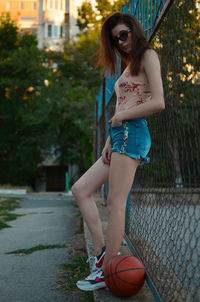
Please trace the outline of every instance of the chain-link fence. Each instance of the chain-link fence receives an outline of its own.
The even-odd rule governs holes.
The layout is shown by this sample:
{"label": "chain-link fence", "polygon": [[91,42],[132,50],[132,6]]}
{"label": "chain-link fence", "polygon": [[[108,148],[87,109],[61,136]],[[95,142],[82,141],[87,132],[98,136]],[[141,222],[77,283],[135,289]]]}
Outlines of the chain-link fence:
{"label": "chain-link fence", "polygon": [[199,37],[199,18],[196,1],[180,1],[176,0],[173,4],[152,41],[152,45],[160,56],[165,96],[166,110],[147,119],[152,139],[152,146],[150,154],[151,164],[138,169],[130,200],[128,238],[137,254],[141,259],[145,266],[148,274],[163,301],[168,302],[179,302],[200,301],[200,151],[200,80],[199,57],[200,44]]}
{"label": "chain-link fence", "polygon": [[[126,237],[133,250],[145,265],[148,277],[157,293],[158,301],[169,302],[181,302],[200,301],[200,151],[200,78],[199,59],[200,43],[199,36],[200,28],[199,24],[200,20],[197,0],[175,0],[151,42],[152,46],[158,53],[160,57],[165,97],[166,109],[160,113],[155,114],[147,119],[152,139],[152,147],[150,153],[151,163],[138,168],[130,197],[130,207],[128,207],[129,221]],[[108,118],[112,116],[115,103],[115,95],[109,101],[106,111]],[[132,7],[139,7],[139,1],[131,2]]]}

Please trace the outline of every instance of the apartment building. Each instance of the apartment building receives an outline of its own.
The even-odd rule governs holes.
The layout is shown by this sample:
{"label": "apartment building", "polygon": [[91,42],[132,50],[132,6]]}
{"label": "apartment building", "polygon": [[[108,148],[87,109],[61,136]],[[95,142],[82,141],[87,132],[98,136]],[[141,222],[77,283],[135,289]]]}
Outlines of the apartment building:
{"label": "apartment building", "polygon": [[56,51],[60,51],[63,49],[64,41],[69,40],[78,33],[78,28],[76,24],[77,20],[77,8],[81,6],[83,0],[0,0],[0,14],[5,13],[10,13],[11,19],[16,21],[19,27],[21,32],[31,32],[37,36],[38,40],[38,47],[41,48],[47,47],[45,48]]}
{"label": "apartment building", "polygon": [[66,37],[66,20],[65,16],[66,12],[66,0],[38,0],[39,4],[38,19],[38,47],[41,48],[45,47],[55,51],[59,51],[63,49],[64,41]]}
{"label": "apartment building", "polygon": [[5,13],[9,13],[11,17],[12,20],[15,20],[22,31],[26,31],[30,30],[33,34],[37,34],[38,14],[39,5],[38,0],[31,0],[33,1],[27,0],[22,0],[24,1],[16,0],[1,0],[0,3],[0,14]]}

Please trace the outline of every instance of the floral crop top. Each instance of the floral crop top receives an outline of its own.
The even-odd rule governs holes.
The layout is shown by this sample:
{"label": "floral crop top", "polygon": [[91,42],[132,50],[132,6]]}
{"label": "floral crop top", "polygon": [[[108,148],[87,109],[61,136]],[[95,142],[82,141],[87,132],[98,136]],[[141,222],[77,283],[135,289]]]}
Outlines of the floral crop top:
{"label": "floral crop top", "polygon": [[117,81],[116,80],[115,86],[115,90],[117,98],[116,107],[116,112],[127,110],[135,106],[139,105],[148,101],[151,97],[151,95],[149,83],[146,75],[145,72],[140,73],[140,74],[135,76],[131,75],[130,70],[128,65],[126,68]]}

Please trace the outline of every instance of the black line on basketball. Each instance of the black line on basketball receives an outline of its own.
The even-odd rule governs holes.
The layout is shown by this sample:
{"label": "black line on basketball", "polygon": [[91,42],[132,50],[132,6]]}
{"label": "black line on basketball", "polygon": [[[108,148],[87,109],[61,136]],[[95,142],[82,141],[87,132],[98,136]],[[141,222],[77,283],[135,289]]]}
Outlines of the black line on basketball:
{"label": "black line on basketball", "polygon": [[[132,255],[124,255],[124,257],[117,263],[116,268],[117,268],[120,263],[121,265],[121,261],[122,262],[128,258],[133,257]],[[123,256],[123,255],[122,254],[122,256]],[[120,256],[119,255],[119,257],[120,257]]]}
{"label": "black line on basketball", "polygon": [[121,281],[122,281],[127,284],[135,286],[140,287],[144,284],[142,283],[143,284],[138,284],[132,283],[120,278],[117,274],[116,277]]}
{"label": "black line on basketball", "polygon": [[[126,259],[134,256],[131,255],[122,255],[123,256],[125,257],[121,259],[117,264],[115,268],[115,272],[112,273],[112,269],[110,269],[110,273],[106,278],[112,277],[113,274],[123,272],[128,270],[132,270],[143,269],[144,271],[144,268],[132,268],[120,271],[117,272],[117,269],[119,265],[120,264]],[[120,259],[121,255],[118,256]],[[111,264],[110,267],[112,268]],[[137,259],[136,256],[135,258]],[[112,264],[112,261],[111,262]]]}
{"label": "black line on basketball", "polygon": [[[110,275],[109,276],[113,275],[112,274],[112,263],[111,261],[109,268],[109,273]],[[108,279],[109,281],[109,285],[111,285],[111,281],[109,277]]]}
{"label": "black line on basketball", "polygon": [[[116,273],[117,272],[114,273],[113,274],[111,269],[111,275],[113,283],[113,284],[116,288],[116,289],[120,290],[119,289],[117,285],[114,277],[113,277]],[[112,262],[114,261],[111,261],[112,265],[113,263]],[[115,268],[116,270],[116,267]]]}
{"label": "black line on basketball", "polygon": [[[110,274],[108,265],[107,265],[104,272],[105,282],[107,278],[106,275],[106,274],[109,275]],[[107,281],[109,284],[109,279]]]}
{"label": "black line on basketball", "polygon": [[105,278],[108,278],[113,275],[119,273],[121,273],[132,270],[144,270],[145,272],[144,268],[129,268],[131,269],[127,269],[118,271],[114,270],[116,271],[112,273],[112,272]]}
{"label": "black line on basketball", "polygon": [[131,282],[129,282],[125,280],[120,278],[120,276],[118,276],[118,273],[129,271],[134,270],[141,270],[139,269],[145,270],[142,268],[137,268],[135,269],[128,269],[121,271],[117,272],[116,276],[119,280],[125,282],[123,283],[129,284],[135,286],[139,286],[140,288],[143,284],[144,283],[140,284],[136,284]]}
{"label": "black line on basketball", "polygon": [[130,255],[126,255],[128,256],[124,256],[124,258],[120,259],[122,260],[118,262],[116,266],[116,270],[120,264],[125,260],[128,258],[133,257]]}
{"label": "black line on basketball", "polygon": [[132,270],[144,270],[144,268],[129,268],[127,269],[126,269],[116,272],[119,273]]}
{"label": "black line on basketball", "polygon": [[128,255],[126,256],[119,261],[115,268],[115,273],[118,280],[119,278],[119,280],[124,282],[124,283],[139,287],[140,287],[144,284],[143,283],[141,284],[137,284],[126,281],[120,278],[118,275],[120,273],[133,270],[140,270],[140,269],[144,270],[144,268],[132,268],[119,271],[117,271],[118,266],[125,260],[128,258],[133,257],[132,255]]}
{"label": "black line on basketball", "polygon": [[[116,284],[115,280],[113,276],[114,274],[112,272],[112,264],[113,264],[111,260],[110,267],[110,276],[112,279],[112,284],[118,289],[117,285]],[[110,281],[110,283],[111,283],[111,282]]]}

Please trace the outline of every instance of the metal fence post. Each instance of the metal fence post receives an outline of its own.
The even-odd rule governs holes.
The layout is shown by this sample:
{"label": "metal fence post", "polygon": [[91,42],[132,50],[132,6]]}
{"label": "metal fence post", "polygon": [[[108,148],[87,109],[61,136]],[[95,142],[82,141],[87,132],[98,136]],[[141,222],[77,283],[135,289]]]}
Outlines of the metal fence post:
{"label": "metal fence post", "polygon": [[69,187],[69,175],[67,171],[65,174],[65,188],[66,192],[68,192],[70,188]]}

